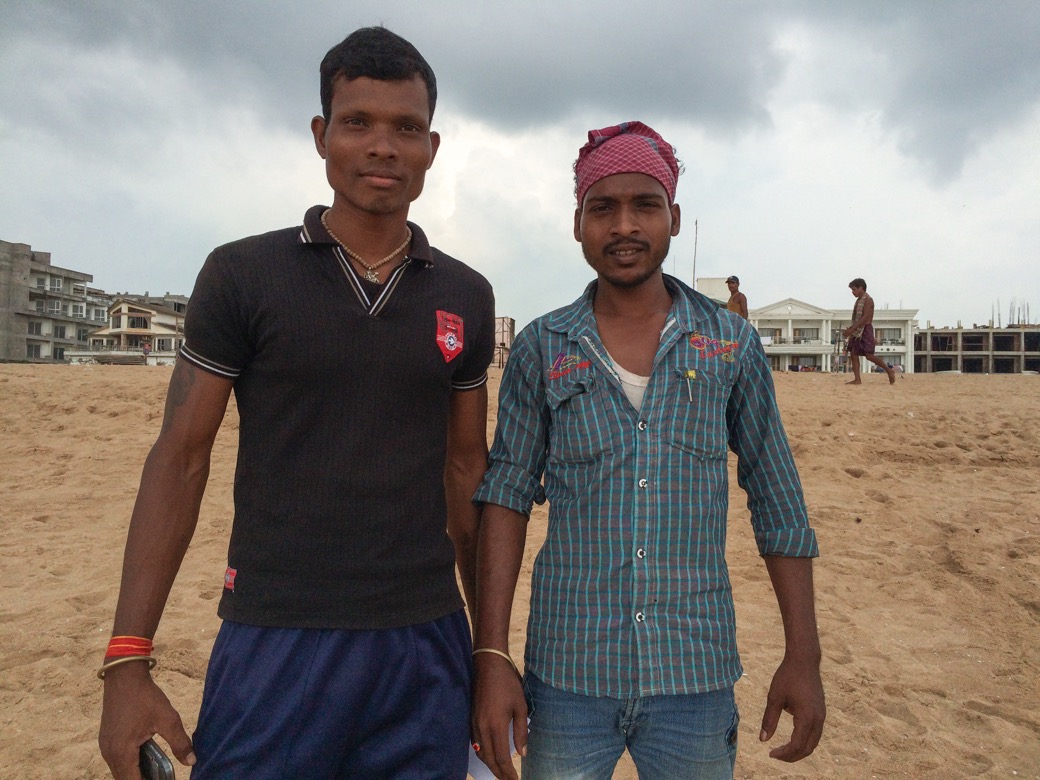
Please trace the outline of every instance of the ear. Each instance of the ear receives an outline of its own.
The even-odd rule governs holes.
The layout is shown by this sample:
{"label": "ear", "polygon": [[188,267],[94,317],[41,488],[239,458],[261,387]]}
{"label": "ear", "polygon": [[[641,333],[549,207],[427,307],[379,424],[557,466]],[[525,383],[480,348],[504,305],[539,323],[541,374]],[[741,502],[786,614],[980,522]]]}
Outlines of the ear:
{"label": "ear", "polygon": [[672,222],[670,235],[674,237],[678,235],[680,231],[681,219],[681,213],[679,205],[675,203],[673,203],[670,208],[672,217]]}
{"label": "ear", "polygon": [[575,209],[574,216],[574,226],[573,231],[575,240],[581,243],[581,223],[582,209],[579,207]]}
{"label": "ear", "polygon": [[327,159],[327,154],[325,142],[326,122],[322,116],[314,116],[311,121],[311,129],[316,149],[322,159]]}
{"label": "ear", "polygon": [[432,131],[430,132],[431,150],[431,158],[426,170],[429,170],[432,166],[441,142],[441,138],[438,132]]}

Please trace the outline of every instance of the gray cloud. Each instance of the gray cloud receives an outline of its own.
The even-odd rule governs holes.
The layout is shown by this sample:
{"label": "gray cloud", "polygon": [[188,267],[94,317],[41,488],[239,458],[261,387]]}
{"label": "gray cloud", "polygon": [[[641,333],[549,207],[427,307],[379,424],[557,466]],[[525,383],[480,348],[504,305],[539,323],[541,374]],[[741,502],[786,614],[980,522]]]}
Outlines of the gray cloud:
{"label": "gray cloud", "polygon": [[[24,121],[46,125],[64,116],[105,135],[108,124],[136,116],[138,121],[165,120],[161,94],[144,101],[136,90],[98,92],[62,67],[70,51],[170,67],[204,100],[251,105],[275,122],[299,129],[317,109],[317,65],[324,50],[356,26],[383,22],[415,42],[437,69],[445,99],[461,112],[504,129],[520,130],[555,123],[578,113],[603,116],[604,122],[639,116],[688,121],[718,135],[730,135],[769,123],[768,99],[788,65],[775,43],[780,30],[798,24],[847,37],[861,50],[830,53],[837,58],[871,56],[881,72],[864,73],[873,83],[848,86],[857,93],[842,97],[881,111],[887,130],[940,181],[956,176],[968,155],[1001,127],[1017,121],[1040,96],[1040,6],[1031,0],[945,3],[809,2],[794,4],[678,1],[643,4],[588,2],[503,4],[354,2],[313,4],[306,12],[273,0],[245,5],[198,0],[170,3],[163,0],[80,4],[37,0],[8,6],[2,15],[4,47],[24,45],[21,67],[53,82],[42,96],[29,72],[0,93]],[[845,63],[830,61],[819,66],[841,70]]]}
{"label": "gray cloud", "polygon": [[[680,187],[686,222],[674,252],[681,274],[692,266],[692,221],[701,217],[700,274],[758,276],[755,298],[791,295],[789,276],[772,272],[778,262],[805,278],[805,294],[837,288],[864,271],[894,276],[908,265],[906,245],[915,246],[911,266],[927,267],[933,250],[948,263],[967,236],[951,240],[962,202],[971,221],[973,256],[986,252],[1013,268],[1036,242],[1034,166],[1024,132],[1040,101],[1040,5],[1031,0],[984,3],[798,2],[539,2],[505,4],[392,0],[312,3],[304,10],[278,0],[113,1],[8,0],[0,8],[0,237],[54,253],[56,263],[93,272],[102,287],[187,291],[207,250],[224,240],[297,221],[306,205],[326,196],[306,126],[318,107],[317,67],[324,51],[357,26],[383,23],[416,43],[439,73],[442,98],[437,120],[452,130],[481,128],[490,139],[478,165],[460,163],[455,221],[433,220],[444,247],[491,270],[507,313],[534,313],[574,297],[588,273],[566,229],[570,214],[565,172],[588,127],[644,117],[676,143],[690,170]],[[889,268],[870,257],[860,226],[899,238],[884,248]],[[954,289],[938,291],[925,271],[906,282],[953,311]],[[536,185],[556,199],[532,217],[529,188]],[[545,279],[555,279],[552,301],[536,294]],[[819,269],[840,262],[835,281]],[[457,141],[471,133],[446,133],[446,147]],[[522,147],[525,161],[501,160]],[[900,209],[878,208],[896,195]],[[440,160],[433,175],[447,176]]]}

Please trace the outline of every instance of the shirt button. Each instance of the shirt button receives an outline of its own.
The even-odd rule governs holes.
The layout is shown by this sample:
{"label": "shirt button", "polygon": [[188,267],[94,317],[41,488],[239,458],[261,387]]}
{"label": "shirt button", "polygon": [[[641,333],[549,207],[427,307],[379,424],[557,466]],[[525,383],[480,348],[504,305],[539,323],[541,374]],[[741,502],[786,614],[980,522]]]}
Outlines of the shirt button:
{"label": "shirt button", "polygon": [[640,420],[637,424],[637,428],[641,431],[645,431],[646,430],[648,426],[645,420]]}
{"label": "shirt button", "polygon": [[643,612],[637,612],[635,616],[635,620],[640,623],[645,621],[645,616]]}
{"label": "shirt button", "polygon": [[637,557],[637,558],[641,559],[645,558],[646,554],[646,550],[642,548],[639,548],[636,553]]}
{"label": "shirt button", "polygon": [[643,478],[638,481],[638,486],[642,489],[646,489],[648,486],[648,480],[644,478]]}

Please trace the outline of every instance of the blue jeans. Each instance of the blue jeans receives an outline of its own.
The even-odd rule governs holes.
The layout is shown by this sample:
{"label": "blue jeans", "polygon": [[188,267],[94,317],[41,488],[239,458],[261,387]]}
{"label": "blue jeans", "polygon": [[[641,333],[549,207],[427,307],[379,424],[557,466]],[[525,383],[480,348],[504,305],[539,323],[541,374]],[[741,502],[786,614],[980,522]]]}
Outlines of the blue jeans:
{"label": "blue jeans", "polygon": [[530,718],[527,755],[522,761],[522,777],[526,780],[609,780],[622,753],[628,749],[636,766],[640,780],[674,780],[678,778],[701,780],[732,780],[735,764],[739,718],[732,687],[701,694],[652,696],[629,699],[584,696],[553,688],[529,673],[525,676],[525,688]]}

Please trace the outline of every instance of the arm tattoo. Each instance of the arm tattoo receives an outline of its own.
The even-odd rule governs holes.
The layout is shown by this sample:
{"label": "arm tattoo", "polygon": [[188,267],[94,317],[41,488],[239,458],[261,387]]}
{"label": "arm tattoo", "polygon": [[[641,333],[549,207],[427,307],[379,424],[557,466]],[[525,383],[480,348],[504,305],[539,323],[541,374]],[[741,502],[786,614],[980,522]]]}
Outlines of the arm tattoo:
{"label": "arm tattoo", "polygon": [[177,409],[185,403],[195,382],[195,368],[183,360],[177,360],[169,385],[162,428],[162,432],[166,432],[172,424],[173,418]]}

